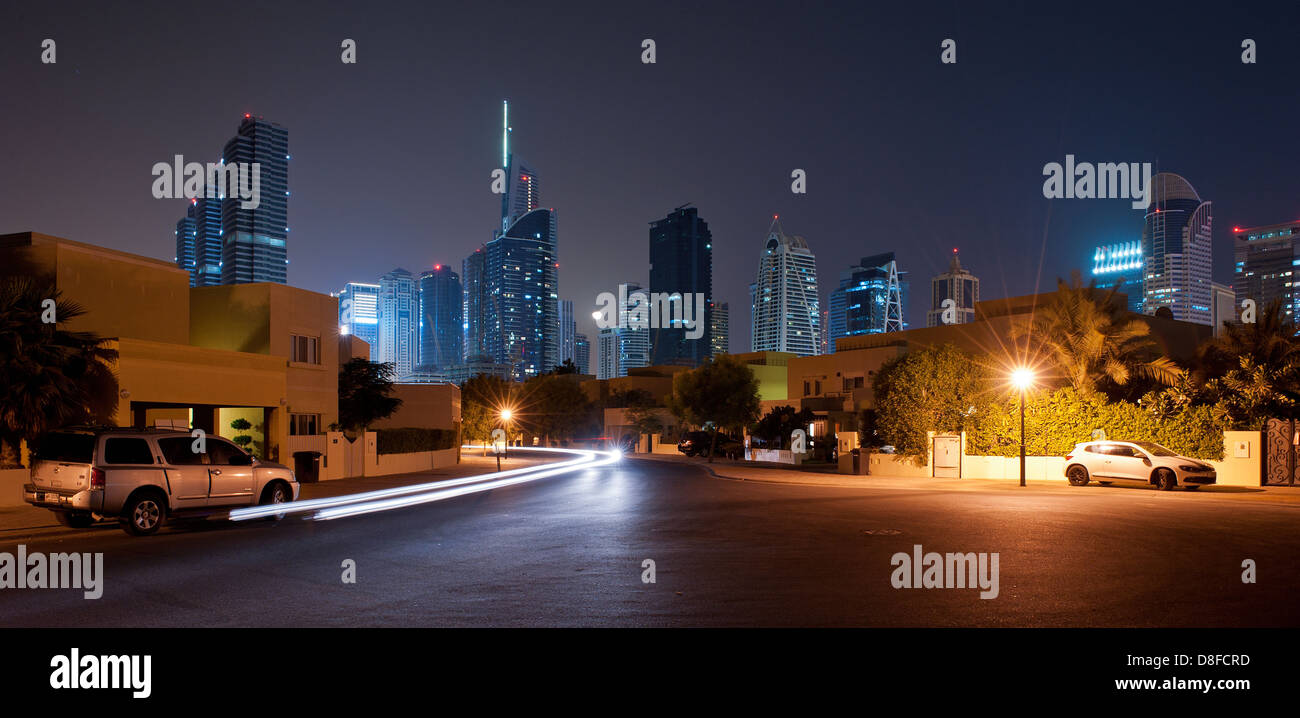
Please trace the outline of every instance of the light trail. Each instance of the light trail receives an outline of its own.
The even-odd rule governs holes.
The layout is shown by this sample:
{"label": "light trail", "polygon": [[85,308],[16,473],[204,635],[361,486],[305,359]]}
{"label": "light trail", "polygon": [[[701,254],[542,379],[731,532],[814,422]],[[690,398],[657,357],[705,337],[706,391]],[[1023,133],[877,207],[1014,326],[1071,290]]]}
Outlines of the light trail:
{"label": "light trail", "polygon": [[617,451],[579,451],[574,453],[588,454],[590,458],[576,465],[566,462],[535,467],[533,472],[511,478],[501,478],[496,474],[487,475],[488,479],[475,484],[454,488],[446,488],[413,495],[396,497],[350,504],[319,510],[311,517],[315,520],[328,520],[419,505],[528,482],[561,474],[580,468],[593,468],[620,462],[623,452]]}
{"label": "light trail", "polygon": [[[525,477],[531,480],[535,472],[546,472],[547,477],[580,468],[604,465],[621,460],[621,452],[532,447],[517,447],[512,450],[576,455],[576,458],[555,463],[519,468],[464,477],[338,496],[234,509],[229,512],[230,521],[239,521],[320,510],[360,503],[388,500],[431,492],[441,492],[456,487],[464,487],[489,482],[496,484],[504,480]],[[462,449],[481,447],[462,446]]]}

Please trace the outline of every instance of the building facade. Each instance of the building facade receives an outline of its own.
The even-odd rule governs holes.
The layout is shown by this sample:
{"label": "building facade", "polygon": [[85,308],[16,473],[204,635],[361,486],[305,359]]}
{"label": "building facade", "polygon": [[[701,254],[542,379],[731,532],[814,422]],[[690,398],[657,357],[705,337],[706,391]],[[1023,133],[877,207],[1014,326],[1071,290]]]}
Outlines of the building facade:
{"label": "building facade", "polygon": [[820,351],[822,330],[815,257],[802,237],[785,235],[778,219],[774,218],[761,255],[756,281],[751,287],[751,351],[777,351],[793,353],[802,356],[815,355]]}
{"label": "building facade", "polygon": [[463,335],[463,293],[459,275],[447,265],[436,264],[433,269],[422,273],[419,278],[418,310],[419,366],[423,369],[435,368],[445,370],[463,361],[462,339]]}
{"label": "building facade", "polygon": [[1300,266],[1300,221],[1287,223],[1255,227],[1233,229],[1234,259],[1233,291],[1235,308],[1240,308],[1244,300],[1254,300],[1259,311],[1275,301],[1282,305],[1283,319],[1294,323],[1300,314],[1300,292],[1296,288],[1295,276]]}
{"label": "building facade", "polygon": [[380,284],[349,282],[337,295],[339,303],[339,321],[340,333],[356,337],[370,344],[369,357],[370,361],[378,361],[379,309]]}
{"label": "building facade", "polygon": [[[927,327],[933,327],[948,323],[967,323],[974,321],[975,313],[974,306],[980,299],[980,280],[960,264],[958,251],[954,248],[948,271],[935,276],[931,281],[931,309],[927,314]],[[951,299],[949,314],[945,315],[946,308],[944,302]]]}
{"label": "building facade", "polygon": [[576,367],[576,320],[574,316],[574,306],[572,300],[560,300],[559,305],[559,327],[560,331],[558,364],[562,365],[566,361],[572,362]]}
{"label": "building facade", "polygon": [[[650,366],[651,357],[650,330],[645,327],[632,327],[629,318],[628,306],[620,306],[617,326],[599,329],[597,352],[598,364],[596,374],[598,379],[607,379],[627,376],[629,370]],[[619,285],[618,296],[628,296],[643,290],[639,285],[632,283]]]}
{"label": "building facade", "polygon": [[463,311],[463,360],[468,361],[477,361],[485,359],[489,354],[486,330],[487,326],[486,309],[488,305],[485,276],[486,266],[486,248],[480,248],[462,261]]}
{"label": "building facade", "polygon": [[1100,246],[1094,250],[1092,276],[1098,283],[1098,287],[1107,289],[1115,288],[1128,295],[1128,310],[1141,314],[1144,300],[1142,274],[1145,268],[1141,240],[1134,240],[1129,242]]}
{"label": "building facade", "polygon": [[591,375],[591,346],[588,337],[584,334],[579,333],[575,335],[575,363],[579,374],[586,375]]}
{"label": "building facade", "polygon": [[835,352],[835,342],[840,338],[862,334],[902,331],[906,326],[903,316],[903,308],[906,298],[906,285],[901,278],[894,253],[890,252],[862,258],[858,264],[841,273],[839,283],[828,295],[828,329],[827,352]]}
{"label": "building facade", "polygon": [[550,371],[557,363],[559,352],[558,279],[554,212],[548,209],[536,209],[522,216],[503,234],[487,243],[485,265],[487,330],[485,337],[491,359],[496,363],[514,365],[513,375],[520,381]]}
{"label": "building facade", "polygon": [[[686,326],[674,320],[671,326],[651,328],[652,363],[656,365],[675,365],[698,366],[712,356],[711,325],[712,283],[712,238],[707,223],[699,217],[696,207],[684,205],[675,209],[664,218],[651,223],[649,231],[649,292],[686,297],[697,295],[704,297],[705,317],[694,317],[694,321],[702,323],[703,332],[696,339],[689,338]],[[683,306],[694,306],[692,301],[682,301]]]}
{"label": "building facade", "polygon": [[257,207],[243,208],[241,199],[232,192],[227,192],[221,205],[221,284],[232,284],[259,282],[287,283],[287,243],[289,231],[287,209],[289,196],[288,183],[288,130],[275,123],[245,115],[234,137],[225,144],[222,156],[223,164],[258,164],[260,179]]}
{"label": "building facade", "polygon": [[221,285],[222,258],[221,200],[215,196],[211,198],[204,197],[191,199],[186,215],[176,225],[176,260],[179,267],[189,273],[192,287]]}
{"label": "building facade", "polygon": [[392,364],[396,379],[402,380],[410,374],[418,363],[418,323],[419,319],[418,290],[415,277],[408,270],[397,268],[381,276],[379,299],[378,362]]}
{"label": "building facade", "polygon": [[710,317],[710,329],[709,333],[711,353],[712,356],[729,353],[729,303],[714,303]]}
{"label": "building facade", "polygon": [[1143,314],[1154,314],[1160,307],[1169,307],[1174,319],[1206,325],[1211,325],[1212,273],[1212,210],[1210,201],[1203,201],[1187,180],[1176,174],[1162,172],[1153,177],[1151,183],[1151,199],[1146,212],[1142,242],[1143,274]]}

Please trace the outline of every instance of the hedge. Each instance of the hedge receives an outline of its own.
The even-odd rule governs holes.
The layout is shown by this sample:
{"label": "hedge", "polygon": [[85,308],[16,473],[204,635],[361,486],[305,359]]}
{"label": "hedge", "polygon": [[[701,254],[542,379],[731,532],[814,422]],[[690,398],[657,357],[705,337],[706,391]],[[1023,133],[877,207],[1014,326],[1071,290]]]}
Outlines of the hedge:
{"label": "hedge", "polygon": [[[1084,398],[1072,389],[1065,388],[1048,393],[1035,393],[1027,397],[1025,415],[1026,450],[1028,454],[1038,456],[1063,456],[1078,443],[1092,440],[1092,431],[1101,429],[1109,440],[1157,442],[1184,456],[1209,460],[1222,460],[1224,425],[1215,419],[1209,406],[1191,406],[1164,419],[1158,419],[1138,405],[1126,402],[1107,403],[1103,397]],[[971,455],[1018,456],[1020,444],[1019,399],[1014,395],[991,404],[975,417],[968,438],[967,453]]]}
{"label": "hedge", "polygon": [[457,429],[396,428],[394,429],[380,429],[376,431],[377,453],[381,455],[422,452],[454,448],[459,445]]}

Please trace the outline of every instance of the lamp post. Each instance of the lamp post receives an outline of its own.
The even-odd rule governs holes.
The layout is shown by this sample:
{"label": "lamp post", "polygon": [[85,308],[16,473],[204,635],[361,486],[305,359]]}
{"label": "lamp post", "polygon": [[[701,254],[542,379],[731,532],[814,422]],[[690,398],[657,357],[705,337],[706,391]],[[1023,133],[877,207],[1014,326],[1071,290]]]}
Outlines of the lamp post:
{"label": "lamp post", "polygon": [[505,448],[502,453],[508,459],[509,433],[510,424],[513,414],[512,409],[506,408],[501,410],[500,415],[506,435],[506,441]]}
{"label": "lamp post", "polygon": [[1034,382],[1034,373],[1029,368],[1017,368],[1012,374],[1012,383],[1019,389],[1020,395],[1020,487],[1026,486],[1026,447],[1025,424],[1025,397],[1028,389]]}

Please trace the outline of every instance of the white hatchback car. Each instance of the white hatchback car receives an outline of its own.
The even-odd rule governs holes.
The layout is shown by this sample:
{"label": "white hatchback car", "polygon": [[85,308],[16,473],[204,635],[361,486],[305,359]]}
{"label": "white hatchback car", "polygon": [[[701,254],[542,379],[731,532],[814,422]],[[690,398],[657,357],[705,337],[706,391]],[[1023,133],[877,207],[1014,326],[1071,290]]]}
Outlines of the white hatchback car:
{"label": "white hatchback car", "polygon": [[1082,486],[1094,479],[1105,486],[1113,481],[1137,482],[1154,485],[1163,490],[1171,490],[1180,485],[1189,490],[1194,490],[1203,485],[1216,483],[1217,474],[1213,467],[1201,461],[1184,457],[1161,445],[1151,442],[1093,441],[1078,444],[1065,458],[1065,476],[1071,485]]}

